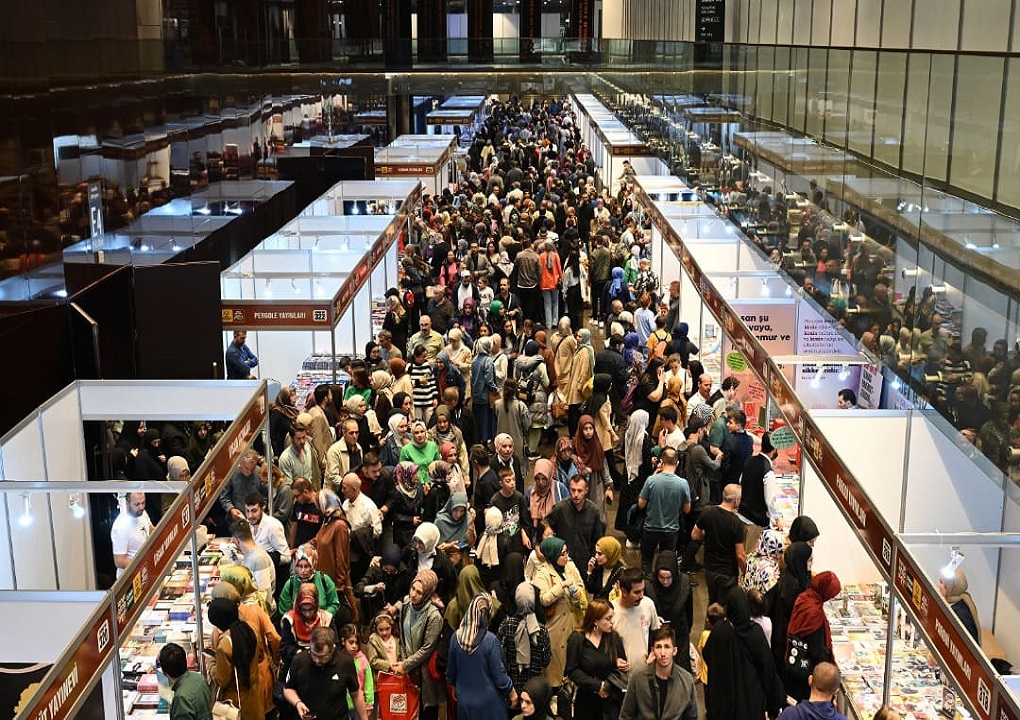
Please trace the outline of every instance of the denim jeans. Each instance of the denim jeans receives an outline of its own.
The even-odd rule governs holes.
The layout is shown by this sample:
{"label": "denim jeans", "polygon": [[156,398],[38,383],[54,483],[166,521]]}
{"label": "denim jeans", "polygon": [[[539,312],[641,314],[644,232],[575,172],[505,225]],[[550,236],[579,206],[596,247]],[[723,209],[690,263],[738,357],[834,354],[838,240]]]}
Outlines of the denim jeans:
{"label": "denim jeans", "polygon": [[547,328],[552,328],[556,327],[560,313],[560,297],[558,288],[550,290],[542,290],[545,316],[545,324]]}

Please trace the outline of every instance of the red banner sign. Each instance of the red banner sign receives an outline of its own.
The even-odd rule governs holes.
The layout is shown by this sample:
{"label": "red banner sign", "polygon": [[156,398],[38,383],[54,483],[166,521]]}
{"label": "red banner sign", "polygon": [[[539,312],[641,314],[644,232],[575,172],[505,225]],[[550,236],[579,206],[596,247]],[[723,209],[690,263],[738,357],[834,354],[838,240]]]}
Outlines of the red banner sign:
{"label": "red banner sign", "polygon": [[936,592],[925,575],[905,552],[898,551],[896,555],[895,586],[928,638],[930,648],[936,652],[981,720],[991,720],[992,693],[996,681],[986,665],[970,647],[971,638],[964,639],[963,632],[957,629],[958,620],[948,617],[953,612],[936,599]]}
{"label": "red banner sign", "polygon": [[375,171],[377,175],[386,176],[402,176],[407,177],[430,176],[436,175],[436,167],[432,165],[377,165]]}
{"label": "red banner sign", "polygon": [[312,303],[289,301],[222,301],[221,306],[221,319],[224,328],[249,329],[326,329],[330,328],[328,303]]}
{"label": "red banner sign", "polygon": [[113,618],[109,605],[105,605],[100,615],[89,625],[84,637],[80,636],[68,661],[52,668],[47,674],[29,704],[16,716],[16,720],[62,720],[71,716],[71,711],[103,669],[113,652]]}

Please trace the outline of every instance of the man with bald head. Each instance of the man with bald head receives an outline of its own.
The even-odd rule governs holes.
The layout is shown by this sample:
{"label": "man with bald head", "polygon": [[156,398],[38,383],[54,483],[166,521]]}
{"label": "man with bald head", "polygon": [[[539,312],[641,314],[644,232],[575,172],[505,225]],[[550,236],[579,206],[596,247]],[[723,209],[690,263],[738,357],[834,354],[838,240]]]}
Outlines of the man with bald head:
{"label": "man with bald head", "polygon": [[154,528],[152,523],[146,511],[146,498],[145,493],[128,493],[125,497],[123,503],[123,509],[114,521],[111,530],[114,562],[117,569],[117,578],[127,568]]}
{"label": "man with bald head", "polygon": [[846,717],[837,711],[834,704],[835,695],[839,688],[841,680],[838,668],[832,663],[823,661],[816,665],[808,679],[810,687],[810,695],[808,699],[792,707],[787,708],[782,714],[784,719],[795,720],[846,720]]}
{"label": "man with bald head", "polygon": [[382,535],[382,516],[375,502],[361,490],[362,479],[356,471],[345,474],[341,482],[341,488],[344,499],[342,505],[350,526],[351,540],[351,565],[352,577],[359,578],[363,576],[374,553],[374,545]]}

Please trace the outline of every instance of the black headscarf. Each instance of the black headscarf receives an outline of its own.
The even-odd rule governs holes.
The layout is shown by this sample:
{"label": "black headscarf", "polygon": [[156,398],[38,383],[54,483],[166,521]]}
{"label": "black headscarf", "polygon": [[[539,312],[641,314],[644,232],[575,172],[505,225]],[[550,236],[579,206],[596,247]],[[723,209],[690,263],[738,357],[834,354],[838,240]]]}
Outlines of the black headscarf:
{"label": "black headscarf", "polygon": [[706,686],[707,716],[731,718],[735,720],[760,720],[766,712],[772,717],[776,716],[784,701],[785,695],[773,658],[761,628],[750,620],[750,613],[746,594],[738,587],[733,587],[726,596],[727,619],[719,623],[712,629],[703,651],[705,661],[712,669],[713,681]]}
{"label": "black headscarf", "polygon": [[789,538],[791,543],[802,542],[808,543],[818,537],[820,533],[816,524],[810,517],[802,515],[794,519],[789,530]]}
{"label": "black headscarf", "polygon": [[[659,555],[649,582],[646,586],[660,616],[671,623],[678,638],[687,637],[693,620],[693,603],[690,582],[685,573],[678,572],[676,553],[672,551],[662,551]],[[661,584],[658,573],[665,569],[672,573],[673,581],[668,587]],[[682,666],[689,670],[689,653],[678,652],[677,659]],[[688,658],[686,664],[683,661],[684,657]]]}
{"label": "black headscarf", "polygon": [[540,675],[527,680],[522,691],[527,692],[534,706],[534,713],[532,717],[536,720],[545,720],[553,715],[550,710],[550,704],[552,697],[552,689],[545,677]]}
{"label": "black headscarf", "polygon": [[250,626],[238,616],[238,603],[224,598],[215,598],[209,603],[208,614],[209,621],[221,631],[230,633],[232,648],[232,663],[237,672],[238,681],[241,687],[248,688],[250,684],[250,666],[255,656],[256,648],[256,637]]}
{"label": "black headscarf", "polygon": [[794,605],[799,594],[809,588],[811,583],[811,574],[807,566],[812,554],[812,547],[805,542],[800,541],[792,544],[784,553],[784,568],[776,587],[777,594],[772,603],[771,617],[773,628],[771,643],[773,654],[776,661],[782,663],[786,648],[787,629]]}
{"label": "black headscarf", "polygon": [[501,564],[501,570],[499,579],[491,584],[490,588],[495,594],[506,614],[514,614],[516,588],[524,579],[525,560],[521,553],[514,552],[508,554]]}

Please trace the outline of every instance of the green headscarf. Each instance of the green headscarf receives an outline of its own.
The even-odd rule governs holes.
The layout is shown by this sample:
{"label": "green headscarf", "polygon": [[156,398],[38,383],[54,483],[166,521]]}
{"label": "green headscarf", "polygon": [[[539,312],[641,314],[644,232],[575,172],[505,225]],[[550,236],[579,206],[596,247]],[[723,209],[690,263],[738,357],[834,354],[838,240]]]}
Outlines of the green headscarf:
{"label": "green headscarf", "polygon": [[562,578],[564,575],[564,569],[556,562],[565,547],[565,541],[555,536],[552,536],[542,541],[539,546],[539,550],[549,564],[553,566]]}

